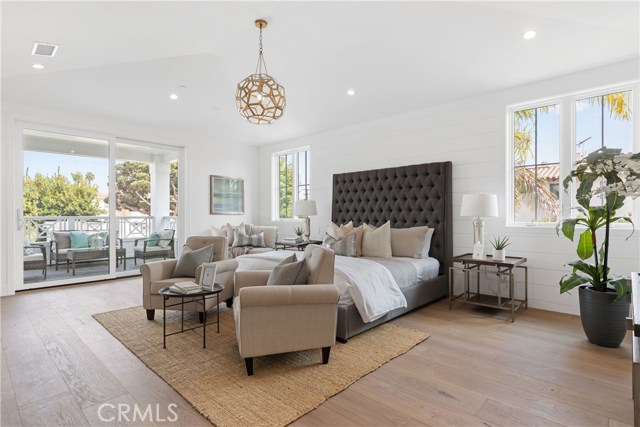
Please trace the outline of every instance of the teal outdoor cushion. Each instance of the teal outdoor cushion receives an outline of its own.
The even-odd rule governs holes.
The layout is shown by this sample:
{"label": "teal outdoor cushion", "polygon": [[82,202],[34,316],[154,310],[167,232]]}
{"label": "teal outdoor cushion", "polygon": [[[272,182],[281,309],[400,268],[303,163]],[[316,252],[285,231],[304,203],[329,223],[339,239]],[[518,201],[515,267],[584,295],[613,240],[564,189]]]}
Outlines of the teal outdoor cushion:
{"label": "teal outdoor cushion", "polygon": [[89,248],[89,238],[88,234],[80,231],[71,231],[70,236],[71,248],[75,249],[80,248]]}
{"label": "teal outdoor cushion", "polygon": [[158,246],[161,235],[159,232],[153,232],[149,237],[147,243],[147,247],[153,247]]}

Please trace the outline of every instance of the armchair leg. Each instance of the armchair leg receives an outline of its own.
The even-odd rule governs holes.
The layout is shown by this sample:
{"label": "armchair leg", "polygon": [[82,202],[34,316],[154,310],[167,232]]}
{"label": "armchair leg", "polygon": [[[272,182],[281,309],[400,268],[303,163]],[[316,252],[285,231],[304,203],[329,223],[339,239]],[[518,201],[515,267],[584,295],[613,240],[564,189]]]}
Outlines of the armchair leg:
{"label": "armchair leg", "polygon": [[322,363],[324,364],[328,364],[330,355],[331,347],[323,347],[322,350]]}
{"label": "armchair leg", "polygon": [[231,308],[233,304],[233,297],[230,298],[225,301],[226,303],[226,307]]}
{"label": "armchair leg", "polygon": [[248,376],[252,376],[253,374],[253,357],[247,357],[249,358],[245,358],[245,362],[247,374]]}
{"label": "armchair leg", "polygon": [[155,313],[155,309],[146,309],[147,319],[151,321],[152,320],[154,320]]}

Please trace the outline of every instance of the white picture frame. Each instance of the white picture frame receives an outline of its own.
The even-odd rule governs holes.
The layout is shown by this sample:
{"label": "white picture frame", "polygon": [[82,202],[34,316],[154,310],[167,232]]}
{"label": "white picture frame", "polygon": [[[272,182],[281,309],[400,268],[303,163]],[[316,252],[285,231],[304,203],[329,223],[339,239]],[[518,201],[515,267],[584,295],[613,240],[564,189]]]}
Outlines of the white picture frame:
{"label": "white picture frame", "polygon": [[202,286],[203,290],[208,290],[213,291],[215,283],[215,278],[217,270],[217,263],[203,263],[202,266],[202,271],[198,285]]}

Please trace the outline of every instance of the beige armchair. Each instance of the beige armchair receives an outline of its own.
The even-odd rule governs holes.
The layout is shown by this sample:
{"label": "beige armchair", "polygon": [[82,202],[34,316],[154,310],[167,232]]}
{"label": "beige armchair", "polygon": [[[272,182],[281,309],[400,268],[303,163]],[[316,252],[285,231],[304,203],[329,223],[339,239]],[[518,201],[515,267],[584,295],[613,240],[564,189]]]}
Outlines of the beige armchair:
{"label": "beige armchair", "polygon": [[327,365],[331,348],[335,343],[339,291],[333,282],[335,256],[333,250],[310,244],[305,251],[309,284],[292,286],[265,286],[269,277],[270,271],[236,271],[234,314],[237,338],[240,354],[244,358],[248,376],[253,374],[253,358],[259,356],[311,349],[322,348],[322,362]]}
{"label": "beige armchair", "polygon": [[[143,305],[146,310],[148,320],[153,320],[155,315],[155,309],[163,309],[163,297],[159,294],[159,290],[174,283],[184,281],[197,281],[201,272],[201,266],[196,271],[196,277],[171,277],[177,263],[177,258],[140,265],[140,269],[143,279]],[[228,307],[232,305],[234,290],[234,275],[238,265],[238,261],[227,259],[227,242],[225,237],[211,236],[192,236],[187,239],[186,244],[194,250],[214,244],[213,261],[217,263],[216,283],[223,285],[225,289],[219,294],[220,301],[226,301]],[[189,303],[185,305],[185,311],[199,311],[201,319],[203,316],[201,305],[194,303]],[[215,306],[215,299],[210,298],[206,300],[205,310],[209,310]]]}

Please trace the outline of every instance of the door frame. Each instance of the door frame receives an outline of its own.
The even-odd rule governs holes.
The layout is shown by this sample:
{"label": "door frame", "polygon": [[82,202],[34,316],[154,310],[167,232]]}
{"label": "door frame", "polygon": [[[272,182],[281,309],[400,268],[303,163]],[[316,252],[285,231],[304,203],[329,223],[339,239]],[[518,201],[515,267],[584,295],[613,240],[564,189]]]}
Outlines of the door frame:
{"label": "door frame", "polygon": [[[185,176],[184,169],[186,148],[182,145],[152,142],[138,138],[134,138],[80,128],[80,127],[49,124],[36,120],[7,116],[7,137],[14,140],[6,146],[6,157],[14,161],[4,161],[3,170],[6,165],[6,173],[3,178],[7,189],[6,228],[6,255],[7,281],[2,286],[0,295],[13,295],[17,291],[106,280],[130,276],[138,273],[126,271],[119,275],[116,271],[116,233],[109,232],[109,244],[110,248],[109,269],[107,274],[34,283],[25,286],[23,265],[22,244],[24,239],[23,190],[24,185],[23,162],[24,143],[23,134],[25,129],[91,138],[108,141],[108,177],[116,177],[116,148],[119,141],[139,145],[175,150],[178,154],[178,190],[180,197],[176,227],[179,236],[184,236],[185,200]],[[117,230],[116,203],[110,203],[108,212],[109,220],[109,230]],[[117,186],[109,185],[109,200],[115,200]]]}

